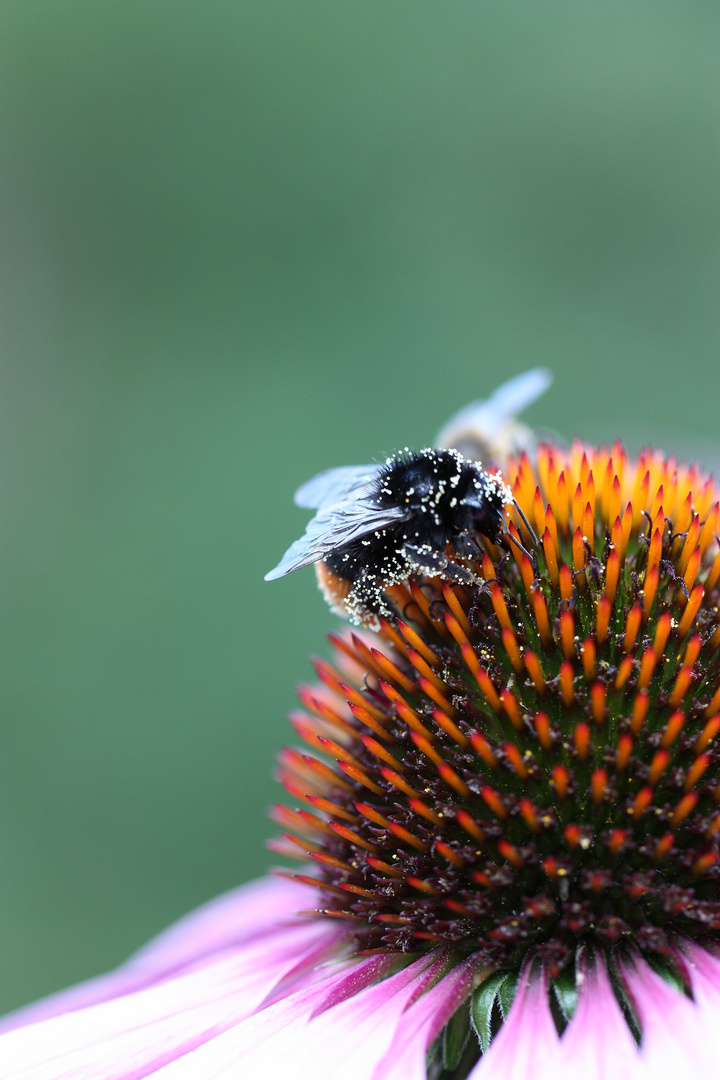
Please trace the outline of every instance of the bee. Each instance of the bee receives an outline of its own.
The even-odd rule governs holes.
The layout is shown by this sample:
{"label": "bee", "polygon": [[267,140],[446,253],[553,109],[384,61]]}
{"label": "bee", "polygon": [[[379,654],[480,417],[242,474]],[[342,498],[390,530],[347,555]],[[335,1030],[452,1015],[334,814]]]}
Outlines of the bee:
{"label": "bee", "polygon": [[509,457],[524,452],[534,455],[537,444],[533,431],[514,418],[548,389],[552,382],[552,375],[546,368],[534,368],[508,380],[495,390],[488,399],[475,401],[462,408],[449,419],[435,438],[435,445],[444,448],[455,448],[472,460],[489,460],[503,469]]}
{"label": "bee", "polygon": [[[469,459],[454,447],[440,447],[411,452],[407,449],[379,464],[333,468],[317,475],[298,489],[294,500],[299,507],[316,510],[302,537],[290,546],[278,565],[265,576],[265,580],[276,579],[312,563],[316,564],[319,585],[332,609],[354,621],[376,626],[378,616],[394,617],[385,590],[416,575],[438,577],[450,582],[471,584],[477,580],[475,572],[462,561],[479,556],[478,535],[505,546],[518,541],[504,531],[505,507],[516,504],[511,492],[498,473],[486,471],[479,461]],[[499,418],[498,429],[527,403],[528,394],[508,393],[501,402],[502,386],[491,399],[497,406],[489,415]],[[461,411],[459,430],[469,430],[476,440],[491,441],[484,433],[481,402]],[[522,514],[531,537],[535,540],[532,530]],[[442,431],[451,431],[452,420]]]}

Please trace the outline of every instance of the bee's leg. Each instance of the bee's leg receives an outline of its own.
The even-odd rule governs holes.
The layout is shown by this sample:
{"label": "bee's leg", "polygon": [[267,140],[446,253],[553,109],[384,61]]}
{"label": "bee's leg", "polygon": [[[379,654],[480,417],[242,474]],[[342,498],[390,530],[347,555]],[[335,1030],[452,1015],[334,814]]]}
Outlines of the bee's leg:
{"label": "bee's leg", "polygon": [[377,576],[366,567],[361,570],[354,580],[350,589],[348,597],[348,609],[351,615],[372,628],[377,624],[377,616],[390,618],[394,615],[392,609],[388,604],[384,591],[384,586]]}
{"label": "bee's leg", "polygon": [[452,543],[453,549],[459,557],[466,557],[476,560],[481,557],[482,553],[479,546],[470,534],[465,532],[461,532],[453,539]]}
{"label": "bee's leg", "polygon": [[447,581],[454,584],[465,584],[469,585],[478,583],[478,574],[461,564],[448,560],[445,568],[441,573],[442,578]]}
{"label": "bee's leg", "polygon": [[430,576],[439,576],[450,582],[460,584],[471,584],[477,581],[477,575],[461,564],[448,559],[443,551],[422,549],[406,544],[403,549],[410,568]]}
{"label": "bee's leg", "polygon": [[523,554],[528,557],[533,569],[534,575],[537,579],[538,573],[538,569],[537,560],[535,554],[524,547],[510,532],[501,534],[497,541],[498,545],[505,548],[509,553],[511,543]]}
{"label": "bee's leg", "polygon": [[419,547],[405,543],[403,547],[403,553],[410,567],[414,570],[418,570],[430,576],[438,575],[443,573],[448,563],[447,557],[443,551],[436,550],[428,546]]}

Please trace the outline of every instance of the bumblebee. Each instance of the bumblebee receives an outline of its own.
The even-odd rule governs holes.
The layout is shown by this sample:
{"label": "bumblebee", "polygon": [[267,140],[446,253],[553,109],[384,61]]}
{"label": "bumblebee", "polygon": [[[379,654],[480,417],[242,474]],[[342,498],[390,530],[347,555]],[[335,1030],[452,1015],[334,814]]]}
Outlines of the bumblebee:
{"label": "bumblebee", "polygon": [[505,467],[508,458],[524,452],[533,457],[537,444],[534,432],[524,424],[516,420],[517,416],[548,389],[552,382],[552,375],[546,368],[535,368],[509,379],[495,390],[488,399],[475,401],[462,408],[450,418],[436,436],[434,444],[438,447],[459,449],[468,459],[490,461],[501,468]]}
{"label": "bumblebee", "polygon": [[[316,511],[303,536],[293,544],[265,580],[273,580],[315,562],[319,584],[332,609],[356,622],[375,623],[378,616],[393,617],[385,589],[415,576],[438,576],[450,582],[473,583],[477,577],[461,560],[479,555],[476,536],[483,536],[494,543],[512,539],[503,530],[505,507],[515,503],[511,492],[497,473],[486,471],[478,461],[468,459],[453,446],[412,451],[406,450],[381,464],[333,468],[314,477],[295,492],[296,505]],[[491,444],[493,434],[506,428],[516,413],[548,385],[545,373],[538,369],[503,385],[489,401],[470,405],[446,425],[441,434],[446,437],[456,431],[478,443]]]}

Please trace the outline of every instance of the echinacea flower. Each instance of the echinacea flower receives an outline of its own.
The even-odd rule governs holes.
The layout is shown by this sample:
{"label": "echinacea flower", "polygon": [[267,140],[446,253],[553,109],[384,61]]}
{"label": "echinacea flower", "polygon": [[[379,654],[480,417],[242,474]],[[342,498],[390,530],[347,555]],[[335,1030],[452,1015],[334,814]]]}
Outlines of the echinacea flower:
{"label": "echinacea flower", "polygon": [[576,1074],[595,1080],[720,1074],[720,566],[718,489],[710,477],[652,451],[631,460],[621,445],[598,449],[576,443],[569,450],[548,445],[504,464],[516,503],[508,509],[508,528],[518,542],[504,551],[484,540],[472,587],[424,577],[388,587],[392,617],[379,620],[379,630],[330,635],[335,656],[315,663],[319,684],[302,688],[293,726],[307,748],[284,750],[278,768],[294,804],[274,810],[284,834],[274,849],[300,858],[300,868],[226,895],[172,928],[117,971],[7,1017],[0,1043],[0,1075],[4,1078],[112,1080],[290,1076],[310,1080],[551,1080]]}

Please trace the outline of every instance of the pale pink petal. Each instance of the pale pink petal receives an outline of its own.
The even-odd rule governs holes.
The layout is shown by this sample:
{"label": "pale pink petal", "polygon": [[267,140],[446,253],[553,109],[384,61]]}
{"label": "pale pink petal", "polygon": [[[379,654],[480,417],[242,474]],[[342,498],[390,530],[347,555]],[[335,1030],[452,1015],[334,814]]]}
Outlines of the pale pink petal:
{"label": "pale pink petal", "polygon": [[533,1073],[533,1080],[555,1080],[576,1075],[584,1080],[639,1080],[648,1076],[647,1069],[620,1009],[603,962],[599,959],[594,967],[582,969],[578,983],[578,1003],[573,1017],[555,1049],[548,1048],[545,1054],[537,1059]]}
{"label": "pale pink petal", "polygon": [[351,973],[332,985],[306,989],[263,1010],[193,1053],[175,1061],[155,1074],[156,1080],[215,1080],[245,1077],[271,1078],[291,1076],[293,1080],[368,1080],[403,1021],[403,1011],[420,985],[430,960],[427,956],[380,982],[375,981],[392,958],[374,957],[356,966]]}
{"label": "pale pink petal", "polygon": [[717,1011],[720,1007],[720,957],[699,946],[688,943],[685,947],[685,958],[692,983],[693,997],[698,1007],[704,1011]]}
{"label": "pale pink petal", "polygon": [[[332,972],[314,967],[328,953],[328,927],[320,923],[306,923],[220,953],[219,957],[141,991],[13,1030],[0,1037],[0,1076],[5,1080],[19,1077],[35,1080],[79,1080],[85,1078],[136,1080],[237,1024],[262,1005],[272,988],[305,961],[315,980]],[[327,992],[322,988],[315,988],[318,995]]]}
{"label": "pale pink petal", "polygon": [[118,969],[48,997],[16,1011],[0,1020],[0,1032],[105,1001],[142,988],[202,958],[232,946],[284,929],[292,920],[296,910],[314,906],[307,886],[279,878],[268,877],[223,894],[180,920],[146,945]]}
{"label": "pale pink petal", "polygon": [[469,996],[479,969],[478,964],[472,957],[455,967],[439,982],[412,1003],[403,1016],[394,1039],[372,1074],[372,1080],[426,1080],[426,1058],[429,1047],[458,1008]]}
{"label": "pale pink petal", "polygon": [[693,987],[698,1002],[691,1000],[670,985],[642,961],[633,966],[627,965],[623,970],[629,992],[638,1015],[642,1031],[641,1052],[646,1072],[642,1074],[653,1080],[676,1080],[678,1076],[690,1075],[705,1079],[720,1076],[720,1037],[718,1022],[720,999],[707,976],[698,969],[692,969]]}
{"label": "pale pink petal", "polygon": [[215,898],[176,922],[145,945],[129,959],[126,966],[138,969],[168,972],[226,947],[255,939],[260,935],[274,932],[277,928],[294,921],[296,912],[314,906],[314,891],[304,884],[277,876],[268,876],[229,891]]}
{"label": "pale pink petal", "polygon": [[527,1080],[534,1077],[539,1063],[549,1059],[558,1059],[560,1047],[560,1041],[551,1013],[546,982],[542,976],[533,977],[527,969],[521,977],[510,1012],[490,1046],[470,1074],[469,1080]]}

